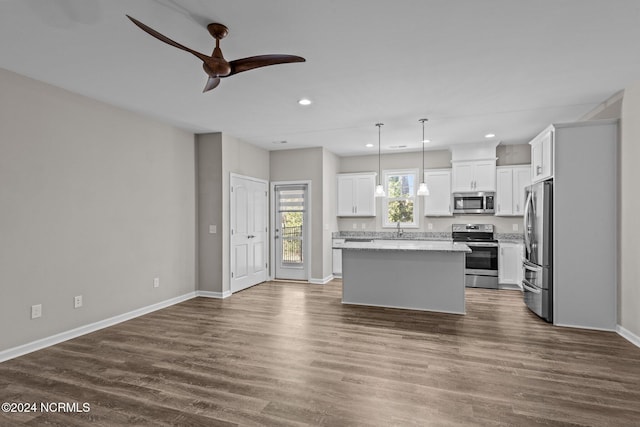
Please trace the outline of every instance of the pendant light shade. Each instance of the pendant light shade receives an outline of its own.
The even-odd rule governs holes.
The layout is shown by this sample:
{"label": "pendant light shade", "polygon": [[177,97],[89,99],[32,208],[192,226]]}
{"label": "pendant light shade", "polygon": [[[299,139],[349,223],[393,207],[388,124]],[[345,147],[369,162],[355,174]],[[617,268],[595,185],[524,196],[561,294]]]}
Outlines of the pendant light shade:
{"label": "pendant light shade", "polygon": [[426,183],[427,182],[423,182],[419,184],[419,187],[417,193],[418,196],[428,196],[430,193]]}
{"label": "pendant light shade", "polygon": [[424,177],[425,168],[424,167],[424,152],[425,136],[425,132],[424,130],[425,122],[429,120],[425,118],[426,119],[419,119],[420,122],[422,122],[422,178],[417,193],[418,196],[428,196],[430,193]]}
{"label": "pendant light shade", "polygon": [[378,183],[375,190],[374,197],[386,197],[386,193],[384,187],[381,183],[381,126],[383,126],[383,123],[377,123],[376,125],[378,128],[378,136],[379,154],[378,152],[379,162]]}

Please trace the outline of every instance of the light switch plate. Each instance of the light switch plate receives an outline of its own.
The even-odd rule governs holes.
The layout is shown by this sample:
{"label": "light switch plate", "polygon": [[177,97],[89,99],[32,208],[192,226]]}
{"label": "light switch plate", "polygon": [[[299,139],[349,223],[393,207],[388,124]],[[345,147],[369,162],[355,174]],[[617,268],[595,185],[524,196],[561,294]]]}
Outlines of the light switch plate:
{"label": "light switch plate", "polygon": [[160,280],[157,276],[156,278],[154,278],[153,282],[153,286],[154,288],[158,288],[160,285]]}
{"label": "light switch plate", "polygon": [[217,226],[215,225],[209,225],[209,234],[216,234],[217,232]]}

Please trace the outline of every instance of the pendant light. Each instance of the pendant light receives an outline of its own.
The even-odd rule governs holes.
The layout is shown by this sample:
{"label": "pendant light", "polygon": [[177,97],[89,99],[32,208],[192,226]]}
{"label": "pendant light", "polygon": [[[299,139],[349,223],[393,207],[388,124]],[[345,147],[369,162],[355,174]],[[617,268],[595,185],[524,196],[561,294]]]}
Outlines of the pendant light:
{"label": "pendant light", "polygon": [[381,183],[381,130],[381,126],[383,126],[383,123],[377,123],[376,126],[378,127],[379,151],[378,155],[379,159],[379,164],[378,183],[376,187],[374,196],[377,197],[386,197],[386,193],[382,184]]}
{"label": "pendant light", "polygon": [[429,120],[425,118],[419,120],[422,124],[422,180],[419,186],[417,193],[418,196],[427,196],[430,194],[424,176],[425,169],[424,164],[424,144],[426,143],[425,136],[425,129],[424,131],[425,122]]}

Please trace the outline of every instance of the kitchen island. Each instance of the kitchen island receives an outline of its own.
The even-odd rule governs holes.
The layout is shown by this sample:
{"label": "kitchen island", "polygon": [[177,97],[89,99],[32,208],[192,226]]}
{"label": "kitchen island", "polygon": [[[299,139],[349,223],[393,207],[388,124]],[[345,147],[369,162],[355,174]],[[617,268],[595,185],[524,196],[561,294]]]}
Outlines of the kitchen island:
{"label": "kitchen island", "polygon": [[335,247],[342,250],[343,304],[366,305],[461,314],[465,314],[465,253],[472,252],[467,245],[448,241],[386,240],[374,240],[369,242],[347,242]]}

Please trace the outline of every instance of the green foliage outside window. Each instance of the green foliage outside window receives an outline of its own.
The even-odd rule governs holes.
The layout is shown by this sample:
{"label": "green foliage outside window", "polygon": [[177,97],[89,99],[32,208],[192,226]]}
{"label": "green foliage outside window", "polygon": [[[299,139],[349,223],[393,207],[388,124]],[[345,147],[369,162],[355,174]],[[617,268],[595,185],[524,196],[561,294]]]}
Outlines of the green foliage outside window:
{"label": "green foliage outside window", "polygon": [[414,223],[414,202],[412,198],[414,191],[414,174],[403,174],[401,175],[392,175],[388,177],[387,185],[388,189],[387,218],[390,223]]}

